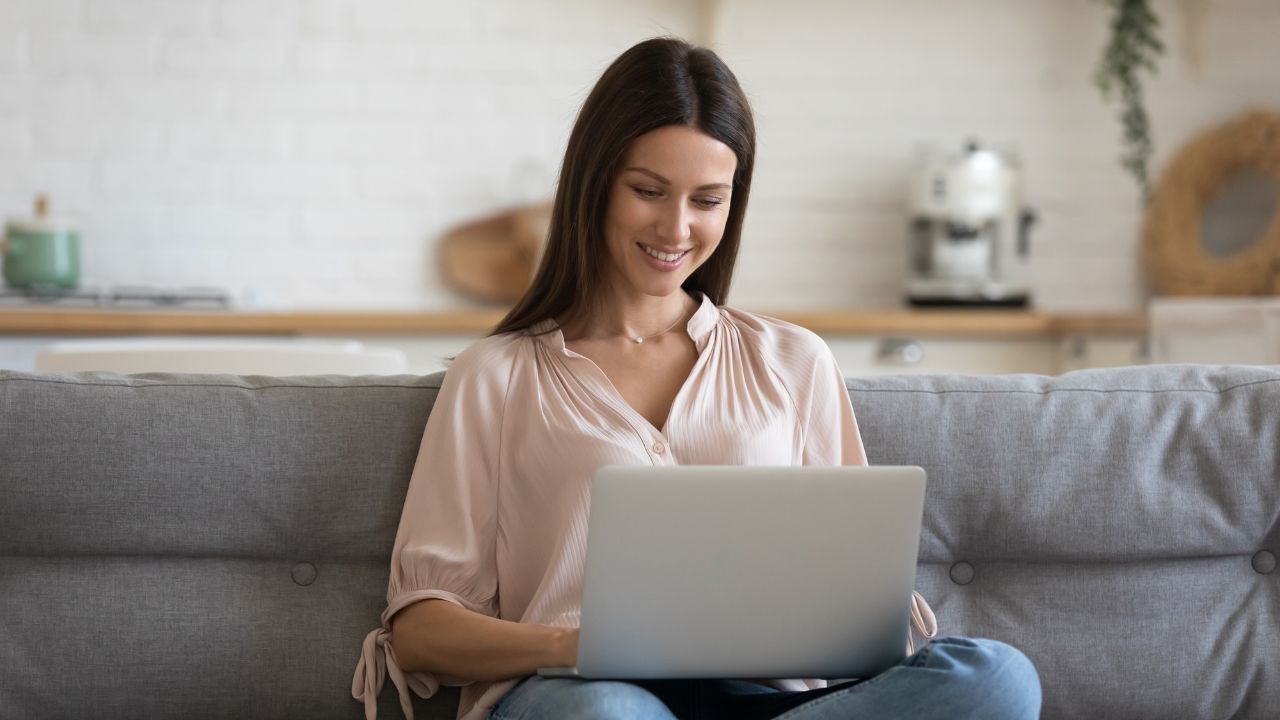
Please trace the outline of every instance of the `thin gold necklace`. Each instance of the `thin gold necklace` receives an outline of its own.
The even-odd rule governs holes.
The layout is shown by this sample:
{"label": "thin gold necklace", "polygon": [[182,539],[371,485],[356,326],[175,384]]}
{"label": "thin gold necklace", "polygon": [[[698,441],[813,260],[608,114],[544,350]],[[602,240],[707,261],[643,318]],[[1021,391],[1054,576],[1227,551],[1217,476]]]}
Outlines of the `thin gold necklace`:
{"label": "thin gold necklace", "polygon": [[660,336],[669,332],[677,326],[680,322],[687,317],[683,311],[681,315],[671,326],[660,332],[646,336],[636,336],[632,338],[636,344],[641,344],[645,340]]}

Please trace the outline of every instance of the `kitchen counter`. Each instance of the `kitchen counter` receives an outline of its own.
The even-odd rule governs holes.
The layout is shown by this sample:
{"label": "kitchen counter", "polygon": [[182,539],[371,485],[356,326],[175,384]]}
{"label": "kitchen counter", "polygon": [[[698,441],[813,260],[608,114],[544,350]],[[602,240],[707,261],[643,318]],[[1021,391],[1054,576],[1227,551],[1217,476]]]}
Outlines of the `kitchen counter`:
{"label": "kitchen counter", "polygon": [[[252,312],[248,311],[152,309],[36,308],[0,307],[0,335],[200,335],[204,334],[225,335],[483,335],[502,318],[504,310],[348,312],[328,311]],[[759,312],[801,325],[821,335],[880,335],[893,334],[961,338],[1052,338],[1075,335],[1143,335],[1148,331],[1145,313],[1065,313],[1000,309],[984,310],[954,310],[874,309],[813,311]]]}

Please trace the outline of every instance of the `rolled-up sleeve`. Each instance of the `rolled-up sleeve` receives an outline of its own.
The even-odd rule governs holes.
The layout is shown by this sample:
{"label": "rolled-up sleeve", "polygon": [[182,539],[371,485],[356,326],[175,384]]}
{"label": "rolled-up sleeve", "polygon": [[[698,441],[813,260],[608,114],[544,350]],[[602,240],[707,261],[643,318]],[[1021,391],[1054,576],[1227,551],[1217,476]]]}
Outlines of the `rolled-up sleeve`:
{"label": "rolled-up sleeve", "polygon": [[487,353],[483,341],[463,351],[449,367],[427,422],[406,495],[392,552],[386,607],[381,616],[381,626],[366,635],[353,679],[352,697],[363,701],[367,720],[376,719],[378,698],[387,675],[396,686],[405,717],[413,719],[410,690],[425,699],[435,695],[440,685],[463,686],[471,681],[423,672],[403,672],[390,643],[390,619],[408,605],[427,599],[441,599],[482,614],[496,616],[497,581],[495,552],[502,416],[510,373],[501,363],[503,353]]}

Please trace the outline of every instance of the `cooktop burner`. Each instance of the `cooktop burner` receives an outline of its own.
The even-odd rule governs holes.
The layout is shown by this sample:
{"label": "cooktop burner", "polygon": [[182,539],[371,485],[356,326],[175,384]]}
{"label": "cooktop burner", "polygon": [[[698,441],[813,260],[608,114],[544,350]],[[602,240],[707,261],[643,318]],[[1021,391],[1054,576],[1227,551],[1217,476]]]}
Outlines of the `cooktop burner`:
{"label": "cooktop burner", "polygon": [[103,289],[92,286],[82,286],[72,289],[56,287],[14,288],[0,287],[0,306],[27,305],[46,305],[104,307],[213,307],[221,309],[230,309],[232,303],[230,295],[226,290],[214,287],[192,286],[177,288],[162,288],[144,285],[124,285]]}

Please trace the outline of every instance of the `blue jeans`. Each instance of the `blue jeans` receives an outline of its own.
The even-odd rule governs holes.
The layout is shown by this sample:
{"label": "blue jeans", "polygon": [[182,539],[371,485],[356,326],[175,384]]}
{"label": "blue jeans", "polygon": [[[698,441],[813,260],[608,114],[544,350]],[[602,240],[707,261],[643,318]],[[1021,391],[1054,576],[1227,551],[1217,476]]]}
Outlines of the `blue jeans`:
{"label": "blue jeans", "polygon": [[902,662],[873,677],[809,691],[782,691],[748,682],[729,680],[698,680],[622,681],[527,677],[501,699],[488,716],[493,720],[701,720],[710,718],[812,720],[903,718],[926,720],[942,718],[982,718],[990,720],[1038,718],[1042,704],[1041,687],[1036,669],[1024,654],[1007,644],[989,638],[937,637]]}

